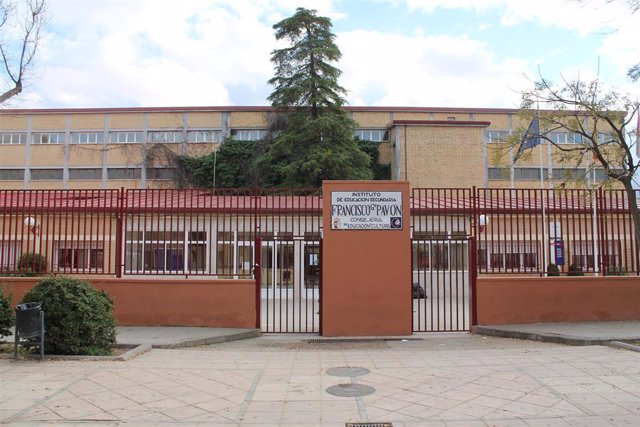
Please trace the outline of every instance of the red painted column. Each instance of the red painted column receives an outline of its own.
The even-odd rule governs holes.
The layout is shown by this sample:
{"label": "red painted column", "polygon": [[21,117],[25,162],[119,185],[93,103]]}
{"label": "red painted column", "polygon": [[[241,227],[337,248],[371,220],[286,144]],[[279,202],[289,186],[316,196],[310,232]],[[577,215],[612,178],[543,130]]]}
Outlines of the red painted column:
{"label": "red painted column", "polygon": [[[405,181],[324,181],[323,193],[322,312],[322,336],[389,336],[408,335],[412,334],[410,217],[409,183]],[[362,208],[354,209],[344,216],[344,209],[338,211],[336,197],[347,193],[357,193],[352,196],[343,197],[348,200],[342,206],[358,205],[358,200],[364,200],[362,206],[369,206],[376,212],[376,200],[382,200],[385,195],[401,195],[401,223],[396,222],[398,217],[392,214],[393,228],[385,229],[354,229],[345,225],[353,219],[354,224],[361,224],[365,228],[374,223],[376,215],[362,215]],[[375,197],[378,192],[383,197]],[[370,208],[364,208],[367,214]]]}

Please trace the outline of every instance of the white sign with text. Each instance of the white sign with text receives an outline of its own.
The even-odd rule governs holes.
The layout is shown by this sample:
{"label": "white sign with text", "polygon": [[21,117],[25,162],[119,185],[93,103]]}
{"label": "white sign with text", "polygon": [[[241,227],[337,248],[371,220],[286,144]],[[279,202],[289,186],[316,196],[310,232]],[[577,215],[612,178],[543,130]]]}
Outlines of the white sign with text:
{"label": "white sign with text", "polygon": [[402,192],[376,192],[357,191],[353,192],[331,192],[331,229],[336,230],[403,230],[402,205]]}

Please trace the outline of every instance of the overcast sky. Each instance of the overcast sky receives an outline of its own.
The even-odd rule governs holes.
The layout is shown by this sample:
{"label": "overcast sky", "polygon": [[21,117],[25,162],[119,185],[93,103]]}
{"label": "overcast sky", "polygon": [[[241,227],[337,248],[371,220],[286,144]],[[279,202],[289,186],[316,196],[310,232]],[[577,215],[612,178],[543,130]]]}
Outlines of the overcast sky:
{"label": "overcast sky", "polygon": [[295,12],[296,7],[314,8],[332,19],[343,58],[337,65],[343,72],[340,82],[349,92],[347,98],[350,105],[441,107],[519,107],[518,91],[530,87],[540,71],[547,79],[590,79],[597,75],[607,83],[637,95],[640,83],[631,84],[625,76],[629,66],[640,61],[640,12],[631,15],[624,0],[605,4],[603,0],[592,0],[581,3],[571,0],[146,0],[49,0],[50,23],[37,60],[37,70],[22,96],[8,105],[14,108],[196,106],[267,105],[266,98],[272,89],[267,83],[273,72],[269,54],[276,46],[272,25]]}

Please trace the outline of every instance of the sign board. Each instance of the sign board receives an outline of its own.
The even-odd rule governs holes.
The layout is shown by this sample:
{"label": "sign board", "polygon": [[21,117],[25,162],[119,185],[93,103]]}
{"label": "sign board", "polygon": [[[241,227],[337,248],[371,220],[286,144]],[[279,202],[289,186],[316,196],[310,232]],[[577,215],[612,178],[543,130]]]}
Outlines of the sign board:
{"label": "sign board", "polygon": [[556,239],[554,243],[555,249],[555,257],[556,265],[561,266],[565,264],[564,245],[564,243],[562,239]]}
{"label": "sign board", "polygon": [[403,230],[403,221],[402,192],[390,191],[356,191],[352,192],[331,192],[331,229],[336,230]]}

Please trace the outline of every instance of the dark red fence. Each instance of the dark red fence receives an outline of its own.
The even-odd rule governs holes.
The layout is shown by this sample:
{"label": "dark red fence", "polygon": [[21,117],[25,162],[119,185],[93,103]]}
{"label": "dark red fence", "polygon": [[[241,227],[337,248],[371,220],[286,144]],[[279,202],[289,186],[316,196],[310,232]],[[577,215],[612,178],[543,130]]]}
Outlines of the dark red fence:
{"label": "dark red fence", "polygon": [[[63,274],[252,277],[256,250],[255,239],[260,237],[264,287],[285,294],[300,286],[313,288],[318,280],[322,201],[320,190],[123,190],[40,190],[0,191],[0,266],[4,274],[47,272]],[[550,264],[556,265],[561,274],[569,274],[571,265],[577,274],[639,274],[640,266],[632,221],[625,192],[617,190],[414,189],[412,196],[413,270],[426,272],[468,271],[470,262],[464,241],[474,235],[477,245],[477,271],[484,274],[545,274]]]}

